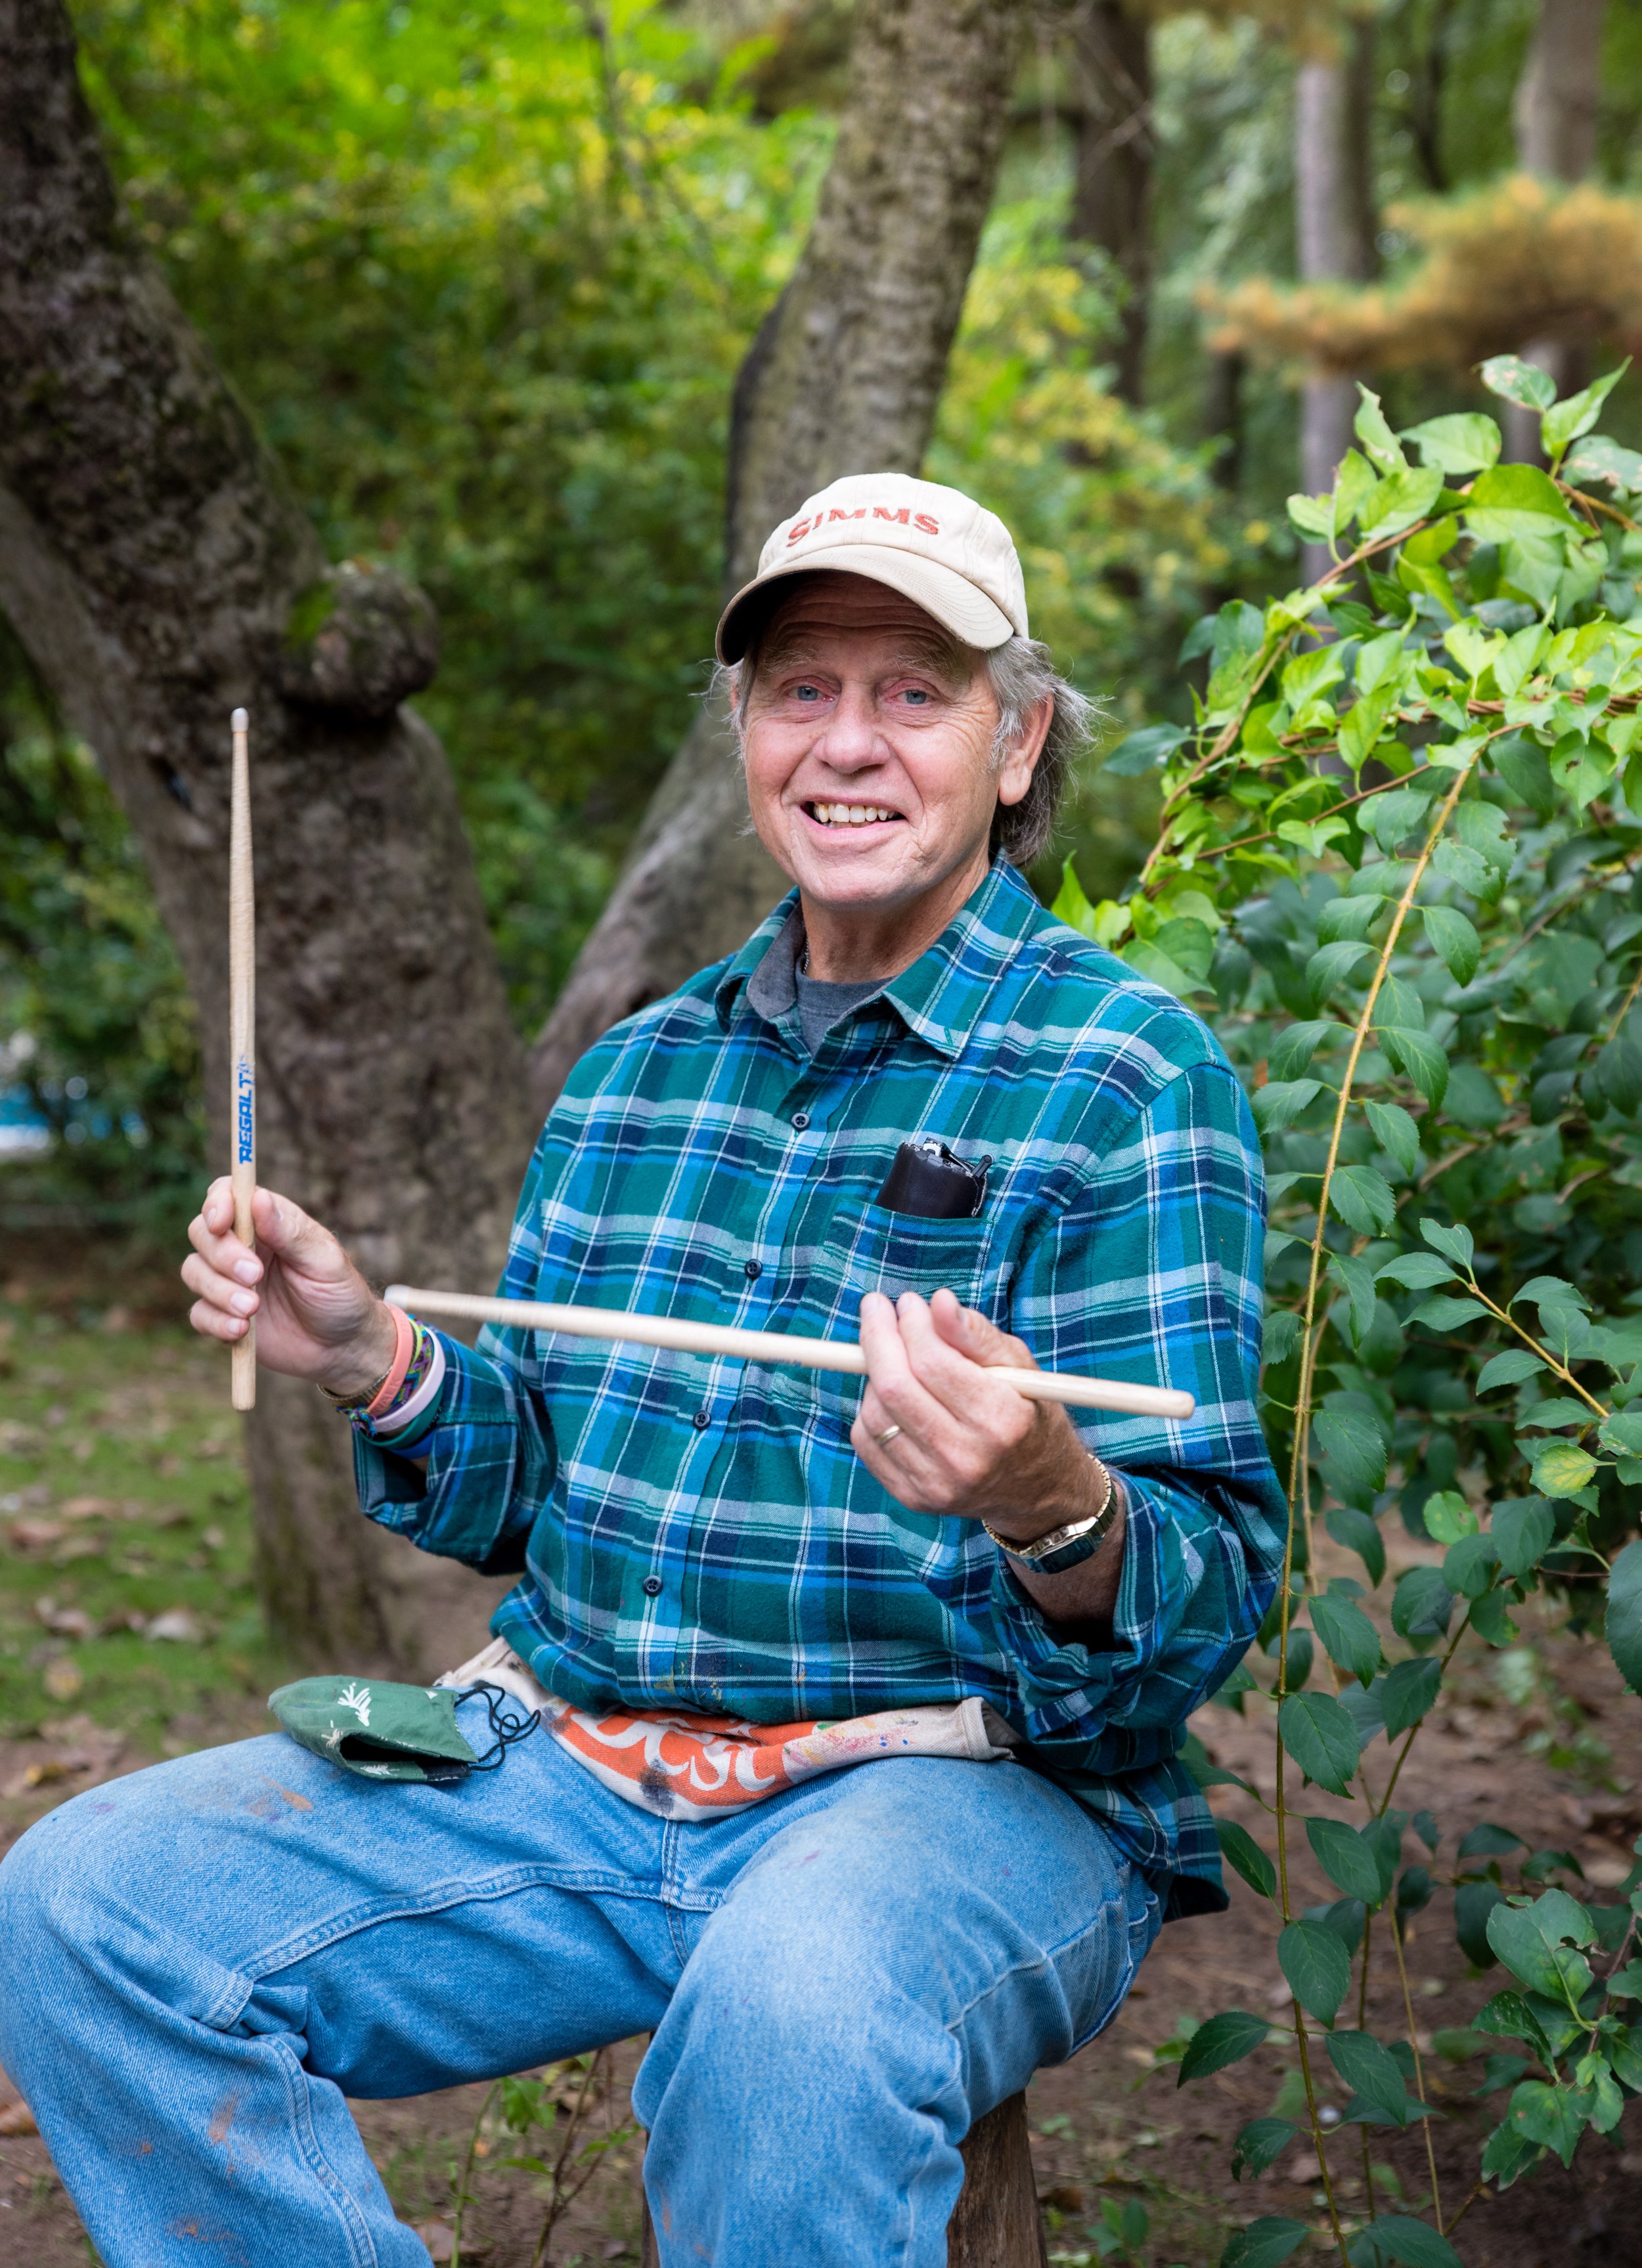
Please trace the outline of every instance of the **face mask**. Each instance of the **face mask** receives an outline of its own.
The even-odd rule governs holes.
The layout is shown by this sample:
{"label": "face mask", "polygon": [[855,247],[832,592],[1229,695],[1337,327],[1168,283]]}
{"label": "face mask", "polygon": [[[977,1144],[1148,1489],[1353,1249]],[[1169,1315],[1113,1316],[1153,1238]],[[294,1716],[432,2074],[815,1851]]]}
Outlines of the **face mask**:
{"label": "face mask", "polygon": [[[520,1719],[517,1702],[500,1687],[484,1682],[461,1688],[421,1686],[323,1675],[288,1683],[270,1695],[268,1705],[285,1732],[310,1752],[358,1775],[379,1780],[449,1785],[500,1765],[509,1747],[529,1734],[541,1721],[538,1712]],[[495,1744],[481,1757],[455,1724],[456,1705],[476,1694],[484,1697]]]}

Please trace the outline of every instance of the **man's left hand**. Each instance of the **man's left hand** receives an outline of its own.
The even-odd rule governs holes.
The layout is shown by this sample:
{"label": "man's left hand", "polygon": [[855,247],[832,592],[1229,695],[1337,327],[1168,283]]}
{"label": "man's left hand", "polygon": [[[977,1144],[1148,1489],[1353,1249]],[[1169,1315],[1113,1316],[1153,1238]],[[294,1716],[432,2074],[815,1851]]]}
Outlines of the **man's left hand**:
{"label": "man's left hand", "polygon": [[860,1339],[870,1378],[850,1436],[856,1452],[888,1491],[910,1510],[981,1519],[1012,1542],[1029,1542],[1064,1524],[1093,1516],[1103,1502],[1106,1483],[1060,1405],[1030,1400],[988,1373],[996,1366],[1037,1367],[1027,1346],[941,1289],[930,1302],[909,1292],[893,1303],[885,1294],[868,1294],[862,1301]]}

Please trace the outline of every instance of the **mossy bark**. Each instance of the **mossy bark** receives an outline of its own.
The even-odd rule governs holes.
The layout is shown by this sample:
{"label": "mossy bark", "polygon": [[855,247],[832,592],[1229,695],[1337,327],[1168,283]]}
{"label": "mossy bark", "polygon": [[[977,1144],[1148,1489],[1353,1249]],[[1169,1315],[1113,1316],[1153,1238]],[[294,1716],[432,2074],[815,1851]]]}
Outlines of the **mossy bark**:
{"label": "mossy bark", "polygon": [[[250,709],[258,909],[259,1140],[263,1177],[335,1226],[371,1274],[482,1285],[496,1268],[530,1133],[522,1072],[448,769],[437,738],[402,701],[431,677],[438,648],[427,601],[387,574],[350,578],[329,569],[269,454],[152,262],[130,241],[77,78],[73,33],[60,0],[0,0],[0,601],[69,722],[92,746],[135,830],[199,1009],[216,1154],[227,1160],[226,902],[230,709]],[[359,1519],[343,1426],[312,1391],[265,1378],[250,1432],[262,1594],[275,1631],[305,1655],[341,1667],[434,1667],[460,1659],[493,1586],[430,1565]]]}

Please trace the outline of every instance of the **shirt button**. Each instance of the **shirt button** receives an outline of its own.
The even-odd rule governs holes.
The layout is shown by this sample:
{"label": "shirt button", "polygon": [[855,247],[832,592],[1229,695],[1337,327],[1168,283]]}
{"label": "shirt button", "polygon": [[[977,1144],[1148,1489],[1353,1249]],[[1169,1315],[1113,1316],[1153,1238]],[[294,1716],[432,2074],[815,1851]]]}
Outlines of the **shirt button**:
{"label": "shirt button", "polygon": [[762,1273],[761,1263],[750,1259],[744,1263],[744,1272],[749,1281],[756,1281]]}
{"label": "shirt button", "polygon": [[664,1587],[662,1580],[654,1574],[644,1579],[642,1587],[646,1595],[652,1598],[658,1596]]}
{"label": "shirt button", "polygon": [[806,1112],[799,1111],[792,1115],[791,1123],[793,1128],[800,1132],[806,1130],[811,1123],[810,1116]]}
{"label": "shirt button", "polygon": [[711,1424],[711,1414],[707,1410],[699,1410],[694,1416],[691,1422],[696,1430],[704,1430]]}

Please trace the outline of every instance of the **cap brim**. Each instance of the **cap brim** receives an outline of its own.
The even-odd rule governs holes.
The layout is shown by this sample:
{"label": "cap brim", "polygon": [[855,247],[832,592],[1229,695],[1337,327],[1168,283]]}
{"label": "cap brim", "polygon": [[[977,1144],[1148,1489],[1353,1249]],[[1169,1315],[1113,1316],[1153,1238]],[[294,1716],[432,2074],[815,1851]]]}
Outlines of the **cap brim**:
{"label": "cap brim", "polygon": [[743,659],[755,627],[777,600],[771,587],[800,575],[828,571],[844,572],[871,579],[909,598],[965,644],[986,652],[1005,644],[1016,631],[1009,618],[972,583],[945,564],[920,555],[858,541],[809,553],[745,585],[726,605],[718,622],[715,644],[718,660],[730,665]]}

